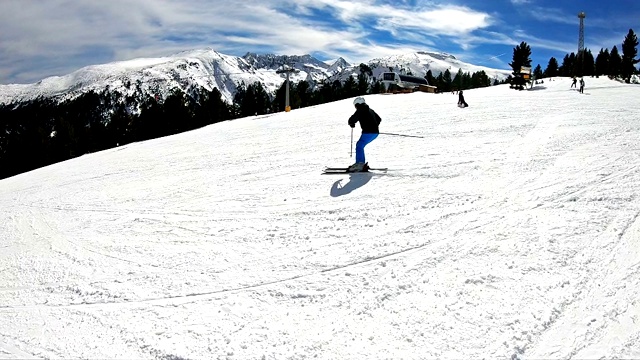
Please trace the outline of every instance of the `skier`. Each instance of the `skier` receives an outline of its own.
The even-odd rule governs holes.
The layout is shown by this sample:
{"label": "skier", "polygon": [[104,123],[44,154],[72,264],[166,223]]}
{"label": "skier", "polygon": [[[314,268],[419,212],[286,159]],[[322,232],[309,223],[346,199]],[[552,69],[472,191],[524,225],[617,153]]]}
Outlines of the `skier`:
{"label": "skier", "polygon": [[356,109],[355,113],[349,118],[348,123],[351,128],[354,128],[356,123],[360,122],[362,133],[360,138],[356,144],[356,162],[348,168],[348,172],[366,172],[369,168],[367,163],[365,161],[365,156],[364,147],[378,137],[379,133],[379,126],[381,119],[377,113],[366,104],[364,98],[358,97],[354,99],[353,103]]}
{"label": "skier", "polygon": [[580,87],[579,92],[582,93],[583,93],[584,89],[585,83],[582,77],[580,80]]}
{"label": "skier", "polygon": [[462,90],[460,90],[459,93],[459,97],[458,106],[462,108],[464,108],[468,107],[468,105],[465,101]]}
{"label": "skier", "polygon": [[572,88],[576,87],[577,79],[578,78],[573,77],[573,82],[572,80],[571,88]]}

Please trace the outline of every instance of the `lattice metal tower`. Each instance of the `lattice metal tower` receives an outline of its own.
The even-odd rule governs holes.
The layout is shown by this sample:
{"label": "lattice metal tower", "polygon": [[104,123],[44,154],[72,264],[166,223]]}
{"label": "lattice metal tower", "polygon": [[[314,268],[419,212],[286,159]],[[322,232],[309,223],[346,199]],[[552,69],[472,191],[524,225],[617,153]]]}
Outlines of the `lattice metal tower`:
{"label": "lattice metal tower", "polygon": [[580,20],[579,37],[578,50],[578,54],[581,54],[584,50],[584,20],[586,16],[585,12],[581,12],[577,15]]}

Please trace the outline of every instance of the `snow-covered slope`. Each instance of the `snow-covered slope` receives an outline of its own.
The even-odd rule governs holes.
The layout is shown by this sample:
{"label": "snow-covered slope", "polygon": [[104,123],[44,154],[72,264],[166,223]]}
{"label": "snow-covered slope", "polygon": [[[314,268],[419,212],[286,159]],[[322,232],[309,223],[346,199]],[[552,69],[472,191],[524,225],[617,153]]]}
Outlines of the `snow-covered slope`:
{"label": "snow-covered slope", "polygon": [[381,115],[383,132],[423,136],[416,138],[381,135],[365,149],[370,165],[390,167],[388,174],[319,175],[325,165],[349,165],[351,130],[345,122],[353,110],[351,99],[283,113],[219,123],[198,130],[94,153],[0,181],[0,358],[300,359],[548,358],[640,358],[640,260],[640,102],[640,86],[587,78],[585,95],[569,89],[570,79],[556,78],[530,91],[514,91],[503,85],[464,92],[470,108],[458,109],[455,94],[366,95],[367,102]]}
{"label": "snow-covered slope", "polygon": [[[273,94],[284,83],[285,75],[276,73],[284,64],[299,71],[290,75],[293,83],[303,80],[316,84],[325,79],[344,79],[359,73],[359,64],[352,65],[340,58],[329,65],[310,56],[260,55],[249,53],[242,57],[226,55],[210,49],[203,49],[180,53],[168,57],[130,60],[86,67],[67,75],[50,77],[34,84],[22,84],[0,85],[0,103],[29,100],[38,97],[52,97],[69,98],[91,90],[101,91],[106,88],[119,91],[124,94],[130,94],[139,89],[152,96],[165,97],[173,88],[179,88],[186,92],[193,87],[218,88],[227,102],[231,103],[238,86],[243,83],[246,85],[258,82],[262,83],[267,91]],[[435,75],[448,68],[474,72],[483,69],[492,77],[497,76],[500,80],[508,76],[508,71],[484,68],[460,62],[451,56],[426,53],[415,53],[379,59],[369,63],[375,68],[375,76],[391,67],[400,70],[410,68],[416,76],[424,76],[430,68]]]}

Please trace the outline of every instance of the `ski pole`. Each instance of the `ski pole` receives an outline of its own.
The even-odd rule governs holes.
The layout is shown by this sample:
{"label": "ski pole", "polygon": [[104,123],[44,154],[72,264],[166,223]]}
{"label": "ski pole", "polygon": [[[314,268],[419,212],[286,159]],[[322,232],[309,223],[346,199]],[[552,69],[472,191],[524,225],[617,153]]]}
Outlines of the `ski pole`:
{"label": "ski pole", "polygon": [[352,155],[353,153],[353,129],[352,127],[351,134],[351,142],[350,157],[354,156]]}
{"label": "ski pole", "polygon": [[403,134],[387,133],[381,132],[378,134],[385,135],[390,135],[394,136],[409,137],[420,138],[424,138],[423,136],[407,135]]}

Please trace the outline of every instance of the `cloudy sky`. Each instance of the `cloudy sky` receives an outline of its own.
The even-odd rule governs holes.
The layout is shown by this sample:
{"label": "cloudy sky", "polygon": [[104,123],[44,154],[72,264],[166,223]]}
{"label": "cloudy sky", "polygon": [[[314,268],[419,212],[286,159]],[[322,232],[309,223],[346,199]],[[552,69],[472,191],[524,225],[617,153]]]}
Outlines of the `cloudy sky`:
{"label": "cloudy sky", "polygon": [[640,3],[636,0],[317,0],[250,0],[234,1],[212,0],[46,0],[0,0],[0,84],[35,82],[49,76],[67,74],[84,66],[142,57],[158,57],[186,50],[209,47],[226,54],[240,56],[248,52],[296,55],[311,54],[324,61],[342,57],[353,63],[365,62],[371,59],[396,53],[420,51],[440,51],[452,54],[466,62],[498,68],[508,68],[514,46],[524,41],[531,45],[533,65],[540,64],[544,69],[552,56],[560,60],[566,54],[577,50],[579,27],[578,13],[585,10],[585,45],[597,54],[601,47],[610,48],[620,44],[630,28],[640,33]]}

